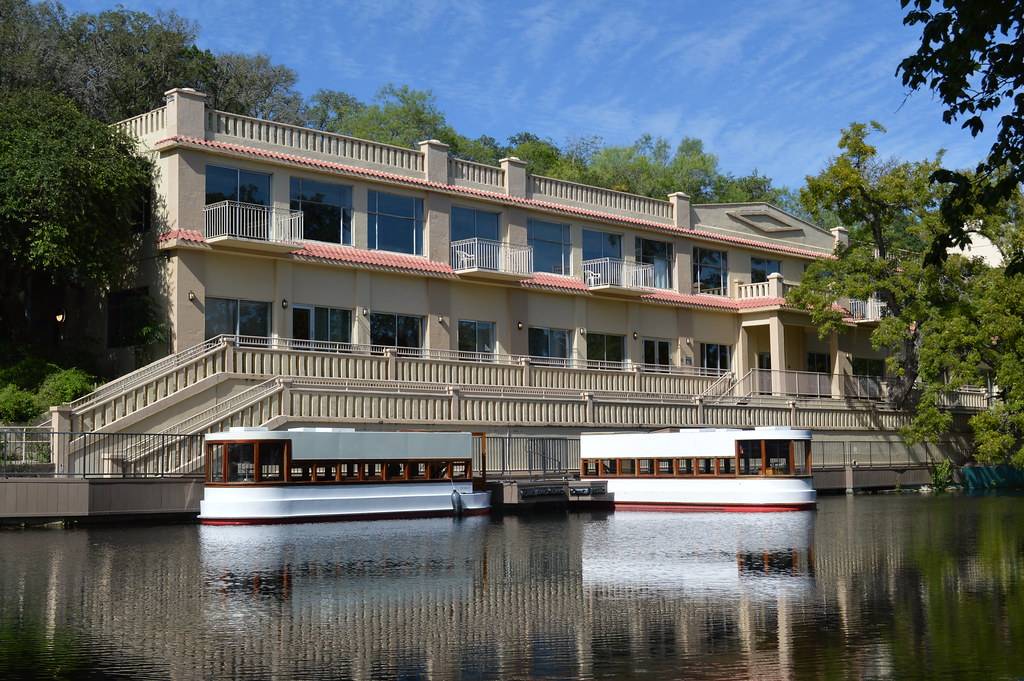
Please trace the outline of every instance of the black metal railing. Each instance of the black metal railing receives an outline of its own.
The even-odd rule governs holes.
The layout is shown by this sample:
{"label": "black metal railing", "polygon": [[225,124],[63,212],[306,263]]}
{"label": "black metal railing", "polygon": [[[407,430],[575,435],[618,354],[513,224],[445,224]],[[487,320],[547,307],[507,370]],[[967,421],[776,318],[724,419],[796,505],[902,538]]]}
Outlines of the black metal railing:
{"label": "black metal railing", "polygon": [[17,429],[0,429],[0,477],[25,476],[43,477],[86,478],[96,477],[121,478],[174,477],[192,478],[201,477],[203,473],[203,438],[201,434],[188,435],[165,433],[153,433],[39,432],[28,438]]}

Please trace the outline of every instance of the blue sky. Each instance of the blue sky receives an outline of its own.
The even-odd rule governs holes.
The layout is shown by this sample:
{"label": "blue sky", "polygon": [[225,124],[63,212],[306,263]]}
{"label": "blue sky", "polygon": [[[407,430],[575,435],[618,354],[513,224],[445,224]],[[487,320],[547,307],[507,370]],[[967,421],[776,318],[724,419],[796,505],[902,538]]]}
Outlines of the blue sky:
{"label": "blue sky", "polygon": [[[940,107],[929,91],[908,95],[894,75],[896,66],[916,45],[915,32],[902,26],[899,0],[819,3],[801,0],[762,2],[476,2],[442,0],[351,2],[184,0],[176,3],[122,0],[125,7],[153,12],[170,6],[201,25],[199,45],[214,51],[264,52],[299,73],[299,89],[307,95],[321,88],[340,89],[368,101],[385,82],[432,90],[454,128],[470,136],[489,134],[501,140],[525,129],[560,142],[576,136],[597,135],[610,144],[627,144],[646,131],[676,141],[683,136],[700,137],[728,171],[744,174],[755,168],[785,185],[799,186],[807,174],[817,172],[834,152],[839,130],[852,121],[878,120],[890,130],[878,143],[884,154],[920,160],[945,147],[949,166],[971,165],[983,155],[990,136],[974,139],[959,127],[942,124]],[[69,10],[92,11],[112,6],[113,2],[68,0]]]}

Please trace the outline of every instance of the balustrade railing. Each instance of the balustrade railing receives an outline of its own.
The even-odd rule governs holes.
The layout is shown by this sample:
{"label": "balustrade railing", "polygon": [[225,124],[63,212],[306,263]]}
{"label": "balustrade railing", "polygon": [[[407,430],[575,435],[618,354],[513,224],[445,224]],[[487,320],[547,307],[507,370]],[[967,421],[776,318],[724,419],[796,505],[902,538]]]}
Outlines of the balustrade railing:
{"label": "balustrade railing", "polygon": [[455,183],[464,182],[496,188],[503,188],[505,183],[505,173],[502,168],[449,157],[449,179]]}
{"label": "balustrade railing", "polygon": [[473,238],[451,242],[451,266],[457,273],[475,269],[495,272],[529,276],[533,270],[533,254],[532,247],[479,238]]}
{"label": "balustrade railing", "polygon": [[602,258],[587,260],[582,263],[584,279],[589,288],[609,286],[631,289],[647,289],[654,288],[654,265],[606,257]]}
{"label": "balustrade railing", "polygon": [[771,296],[769,282],[756,282],[758,283],[741,284],[737,286],[737,294],[739,299],[764,298]]}
{"label": "balustrade railing", "polygon": [[530,174],[528,180],[530,197],[541,200],[552,199],[636,214],[667,222],[673,219],[672,204],[668,201],[596,187],[548,177]]}
{"label": "balustrade railing", "polygon": [[224,136],[276,145],[350,159],[357,162],[387,167],[406,174],[421,175],[424,170],[424,158],[422,153],[415,150],[313,129],[239,115],[221,111],[206,110],[206,130],[217,138]]}
{"label": "balustrade railing", "polygon": [[271,242],[294,243],[303,240],[303,212],[255,204],[231,201],[221,201],[204,207],[204,238],[231,237]]}

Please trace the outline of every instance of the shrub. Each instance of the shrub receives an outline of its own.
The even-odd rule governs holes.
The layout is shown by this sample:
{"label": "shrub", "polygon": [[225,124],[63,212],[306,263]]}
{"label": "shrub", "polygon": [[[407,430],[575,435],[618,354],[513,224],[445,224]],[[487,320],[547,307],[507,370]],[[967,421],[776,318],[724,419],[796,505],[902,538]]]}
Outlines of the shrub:
{"label": "shrub", "polygon": [[941,490],[953,484],[954,480],[953,475],[954,468],[952,462],[948,459],[944,458],[934,466],[931,473],[932,481],[932,487],[937,490]]}
{"label": "shrub", "polygon": [[15,387],[28,391],[36,391],[43,382],[47,376],[59,370],[58,366],[38,357],[27,357],[10,366],[0,369],[0,386],[12,383]]}
{"label": "shrub", "polygon": [[39,389],[39,399],[47,406],[69,402],[92,391],[94,386],[94,378],[83,370],[74,368],[57,371],[46,377]]}
{"label": "shrub", "polygon": [[0,389],[0,422],[9,423],[21,423],[26,422],[36,417],[42,412],[42,408],[33,394],[19,388],[15,385],[9,384]]}

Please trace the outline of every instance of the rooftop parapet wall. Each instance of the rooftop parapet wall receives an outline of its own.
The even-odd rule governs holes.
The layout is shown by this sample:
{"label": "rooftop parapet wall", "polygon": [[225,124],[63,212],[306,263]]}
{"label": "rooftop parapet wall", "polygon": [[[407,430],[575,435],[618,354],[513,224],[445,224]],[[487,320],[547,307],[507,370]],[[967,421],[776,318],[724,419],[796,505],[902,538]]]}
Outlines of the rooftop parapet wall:
{"label": "rooftop parapet wall", "polygon": [[[418,150],[216,110],[208,106],[202,93],[185,88],[167,91],[167,106],[117,123],[113,126],[136,137],[143,147],[151,148],[160,140],[179,136],[271,152],[298,160],[324,161],[472,190],[480,190],[572,209],[581,210],[688,230],[698,227],[701,214],[712,216],[724,206],[693,206],[686,194],[674,193],[665,200],[526,173],[525,163],[515,158],[503,159],[499,167],[447,156],[447,146],[435,140],[422,141]],[[811,246],[826,255],[832,250],[832,239],[822,230],[772,207],[766,211],[782,218],[791,228],[772,235],[742,224],[733,230],[739,235],[754,232],[755,239]],[[754,209],[758,204],[734,204],[731,208]]]}

